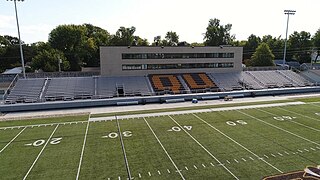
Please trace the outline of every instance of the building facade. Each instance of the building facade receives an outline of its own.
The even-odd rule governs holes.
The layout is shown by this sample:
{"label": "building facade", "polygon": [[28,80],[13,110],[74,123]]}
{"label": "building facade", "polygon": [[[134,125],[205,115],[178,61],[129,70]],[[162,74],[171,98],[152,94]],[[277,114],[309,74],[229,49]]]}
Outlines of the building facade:
{"label": "building facade", "polygon": [[188,73],[198,73],[202,72],[209,73],[215,73],[238,72],[242,71],[242,56],[243,48],[241,47],[224,46],[216,47],[136,47],[138,46],[131,47],[105,46],[100,48],[100,58],[101,76],[145,76],[149,74],[165,74]]}

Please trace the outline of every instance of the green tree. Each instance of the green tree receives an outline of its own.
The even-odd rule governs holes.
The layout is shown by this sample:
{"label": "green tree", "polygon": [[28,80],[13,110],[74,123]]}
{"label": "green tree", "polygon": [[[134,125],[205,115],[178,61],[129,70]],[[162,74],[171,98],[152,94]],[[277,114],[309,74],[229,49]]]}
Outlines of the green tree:
{"label": "green tree", "polygon": [[111,36],[110,43],[111,45],[116,46],[130,46],[135,45],[134,42],[135,42],[135,38],[134,34],[136,30],[136,28],[132,26],[132,27],[129,28],[121,27],[117,30],[116,34]]}
{"label": "green tree", "polygon": [[280,36],[278,38],[274,37],[273,37],[270,35],[266,35],[262,37],[262,42],[264,42],[268,44],[272,52],[275,56],[275,59],[282,59],[283,57],[284,41]]}
{"label": "green tree", "polygon": [[109,33],[105,30],[99,27],[94,26],[90,24],[84,24],[82,25],[61,25],[51,31],[49,35],[49,41],[50,46],[63,52],[65,56],[70,63],[70,70],[77,71],[81,69],[81,66],[99,66],[100,61],[99,60],[99,46],[109,45]]}
{"label": "green tree", "polygon": [[294,59],[301,63],[309,63],[311,59],[311,54],[312,46],[311,35],[309,32],[301,31],[300,33],[295,31],[294,33],[289,36],[288,45],[288,55],[286,59]]}
{"label": "green tree", "polygon": [[312,38],[312,41],[313,45],[317,52],[317,57],[316,55],[315,61],[317,60],[320,55],[320,29],[318,29],[318,30]]}
{"label": "green tree", "polygon": [[243,59],[246,60],[250,59],[254,52],[261,42],[261,38],[253,34],[251,34],[248,38],[243,47]]}
{"label": "green tree", "polygon": [[204,44],[207,46],[213,46],[226,45],[230,45],[235,38],[233,34],[232,36],[230,33],[232,26],[232,24],[228,24],[224,26],[222,25],[220,25],[220,20],[215,18],[216,19],[210,19],[208,25],[207,29],[206,27],[206,32],[204,38]]}
{"label": "green tree", "polygon": [[179,37],[176,32],[170,31],[168,33],[167,31],[165,38],[167,42],[167,46],[177,46],[179,42]]}
{"label": "green tree", "polygon": [[267,43],[261,43],[257,48],[255,52],[252,56],[250,61],[250,65],[253,66],[275,66],[274,61],[274,56],[271,51]]}
{"label": "green tree", "polygon": [[46,72],[53,72],[58,71],[59,67],[59,65],[58,65],[60,60],[62,61],[61,68],[61,70],[66,71],[64,70],[69,70],[70,66],[69,62],[64,55],[63,52],[56,49],[48,48],[50,49],[44,49],[40,52],[33,58],[32,57],[31,67],[35,70],[41,69]]}

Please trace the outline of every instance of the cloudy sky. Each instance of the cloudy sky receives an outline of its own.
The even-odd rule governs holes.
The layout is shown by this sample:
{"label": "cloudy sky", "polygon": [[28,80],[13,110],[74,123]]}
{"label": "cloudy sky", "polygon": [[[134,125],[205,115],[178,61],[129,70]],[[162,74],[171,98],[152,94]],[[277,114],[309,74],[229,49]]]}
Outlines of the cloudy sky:
{"label": "cloudy sky", "polygon": [[[23,2],[17,2],[21,34],[21,39],[27,43],[31,43],[39,41],[47,41],[49,32],[58,25],[65,24],[78,24],[89,23],[103,28],[113,35],[120,26],[130,27],[135,26],[137,30],[135,34],[148,39],[150,43],[156,35],[165,36],[166,32],[171,31],[176,31],[180,38],[180,41],[195,42],[203,42],[203,33],[205,33],[208,22],[210,18],[219,18],[222,24],[232,23],[232,29],[231,33],[235,35],[237,40],[245,40],[251,33],[259,36],[268,35],[285,37],[286,23],[287,16],[282,12],[286,9],[290,9],[298,11],[294,16],[290,16],[289,35],[294,31],[305,31],[309,32],[313,35],[320,27],[320,1],[318,0],[216,0],[26,0]],[[0,0],[0,35],[9,35],[17,37],[17,33],[13,1]]]}

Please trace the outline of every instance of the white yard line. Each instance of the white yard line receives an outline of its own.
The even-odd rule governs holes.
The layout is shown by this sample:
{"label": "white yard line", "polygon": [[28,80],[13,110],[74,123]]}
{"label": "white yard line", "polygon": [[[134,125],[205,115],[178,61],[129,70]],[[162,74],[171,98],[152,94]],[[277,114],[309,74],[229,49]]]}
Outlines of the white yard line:
{"label": "white yard line", "polygon": [[0,150],[0,154],[14,141],[26,128],[25,126],[13,139],[12,138],[10,142],[6,144],[7,145]]}
{"label": "white yard line", "polygon": [[306,141],[320,146],[320,144],[318,143],[303,137],[292,132],[284,129],[282,128],[267,122],[263,121],[263,120],[248,114],[238,110],[236,110],[240,113],[252,118],[253,119],[257,120],[263,123],[273,127],[277,129],[290,134]]}
{"label": "white yard line", "polygon": [[[289,120],[289,122],[297,124],[304,127],[315,131],[320,132],[320,129],[314,128],[298,122],[291,120]],[[257,109],[257,110],[274,116],[280,116],[278,115],[261,109]]]}
{"label": "white yard line", "polygon": [[132,179],[130,170],[128,161],[125,148],[123,140],[122,133],[121,131],[119,122],[117,118],[116,117],[117,126],[120,139],[122,151],[123,151],[124,159],[126,167],[126,168],[128,175],[128,179],[130,180]]}
{"label": "white yard line", "polygon": [[230,174],[236,179],[238,180],[239,178],[232,172],[223,164],[222,164],[220,160],[218,159],[208,150],[196,139],[188,132],[173,118],[169,115],[168,115],[170,119],[176,123],[187,135],[191,138],[204,150],[214,159],[220,164],[221,164],[222,167]]}
{"label": "white yard line", "polygon": [[320,120],[315,118],[311,117],[298,113],[297,113],[293,111],[288,110],[283,108],[278,108],[280,109],[288,112],[291,113],[304,117],[317,121],[320,121]]}
{"label": "white yard line", "polygon": [[[143,118],[146,123],[154,136],[155,137],[162,148],[167,156],[170,160],[173,165],[183,180],[185,180],[185,178],[179,169],[176,164],[171,157],[161,142],[151,127],[145,118]],[[171,172],[169,171],[168,171],[169,173]]]}
{"label": "white yard line", "polygon": [[[79,179],[80,172],[82,163],[83,156],[85,148],[87,136],[90,122],[88,119],[85,133],[83,144],[81,153],[80,158],[78,169],[76,179],[77,180]],[[90,118],[90,113],[89,115],[89,120]]]}
{"label": "white yard line", "polygon": [[58,124],[53,131],[50,136],[47,140],[43,147],[38,155],[29,169],[23,179],[24,180],[26,179],[29,174],[36,163],[40,157],[42,153],[50,141],[50,140],[59,126],[59,124]]}
{"label": "white yard line", "polygon": [[196,118],[200,120],[206,124],[210,127],[218,132],[239,146],[244,149],[248,152],[252,154],[252,155],[256,157],[260,160],[267,164],[276,170],[281,173],[284,173],[281,170],[276,167],[265,160],[249,149],[235,140],[218,129],[203,119],[198,116],[194,114],[193,114]]}

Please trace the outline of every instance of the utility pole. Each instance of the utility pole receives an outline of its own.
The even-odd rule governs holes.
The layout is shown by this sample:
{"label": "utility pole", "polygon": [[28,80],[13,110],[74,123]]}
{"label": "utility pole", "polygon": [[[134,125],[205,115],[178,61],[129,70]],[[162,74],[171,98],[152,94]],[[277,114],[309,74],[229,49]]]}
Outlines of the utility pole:
{"label": "utility pole", "polygon": [[[22,44],[20,36],[20,31],[19,26],[18,15],[17,10],[16,1],[20,1],[23,2],[24,0],[9,0],[15,2],[14,3],[15,9],[16,20],[18,33],[19,42],[20,50],[21,61],[23,74],[23,78],[26,78],[25,71],[24,57],[23,54]],[[10,1],[8,0],[6,0],[8,1]]]}
{"label": "utility pole", "polygon": [[287,40],[288,29],[289,21],[289,17],[290,15],[294,15],[296,11],[294,10],[284,10],[284,14],[287,15],[287,19],[286,34],[285,43],[284,50],[283,65],[284,68],[286,61],[286,54]]}

